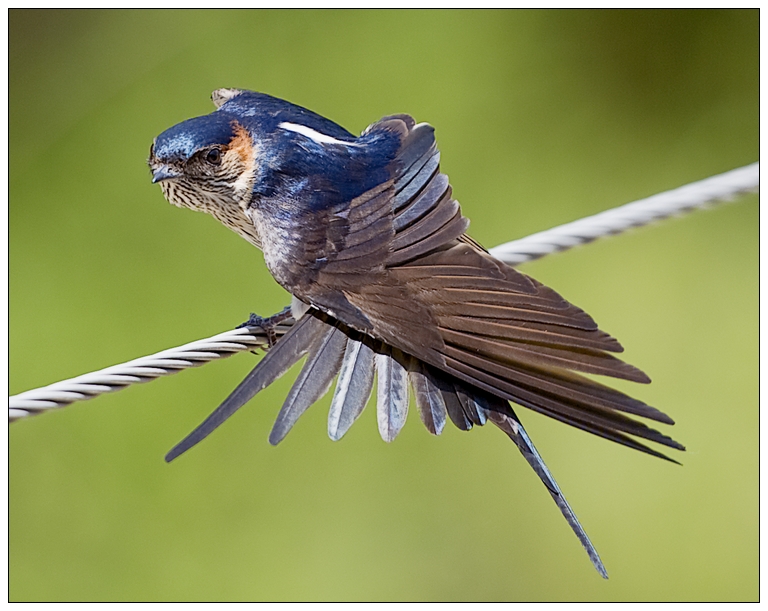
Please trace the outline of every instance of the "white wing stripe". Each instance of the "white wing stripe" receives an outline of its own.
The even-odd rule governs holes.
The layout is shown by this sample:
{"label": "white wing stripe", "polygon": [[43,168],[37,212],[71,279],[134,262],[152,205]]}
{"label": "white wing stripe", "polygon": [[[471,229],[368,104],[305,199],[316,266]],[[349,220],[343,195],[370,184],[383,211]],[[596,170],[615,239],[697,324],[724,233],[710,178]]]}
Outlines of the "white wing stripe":
{"label": "white wing stripe", "polygon": [[295,132],[307,137],[320,144],[334,144],[346,146],[359,146],[359,144],[352,142],[343,141],[321,133],[307,126],[288,122],[282,122],[277,126],[286,130]]}

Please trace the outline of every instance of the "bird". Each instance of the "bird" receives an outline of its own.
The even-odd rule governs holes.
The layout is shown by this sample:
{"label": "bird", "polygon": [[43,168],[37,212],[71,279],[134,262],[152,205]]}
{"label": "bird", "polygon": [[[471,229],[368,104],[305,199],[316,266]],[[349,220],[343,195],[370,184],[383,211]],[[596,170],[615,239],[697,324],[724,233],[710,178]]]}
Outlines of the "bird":
{"label": "bird", "polygon": [[675,422],[665,413],[583,374],[594,374],[648,384],[648,375],[614,356],[624,350],[617,340],[599,328],[591,316],[542,283],[500,261],[467,234],[468,225],[441,165],[433,127],[406,114],[387,115],[356,136],[331,120],[302,107],[264,93],[230,88],[213,91],[214,112],[173,125],[153,140],[148,161],[153,178],[170,204],[208,213],[262,251],[269,272],[292,296],[290,311],[280,319],[293,324],[222,404],[200,425],[165,456],[168,463],[198,443],[302,358],[307,357],[278,415],[268,441],[279,444],[303,413],[336,383],[328,417],[328,435],[339,440],[360,415],[372,394],[376,374],[377,425],[384,441],[394,441],[406,421],[411,392],[420,418],[430,433],[440,434],[449,420],[462,431],[491,422],[513,441],[549,492],[601,576],[608,577],[602,560],[511,406],[522,406],[619,444],[677,463],[640,439],[681,451],[684,446],[633,416],[671,425]]}

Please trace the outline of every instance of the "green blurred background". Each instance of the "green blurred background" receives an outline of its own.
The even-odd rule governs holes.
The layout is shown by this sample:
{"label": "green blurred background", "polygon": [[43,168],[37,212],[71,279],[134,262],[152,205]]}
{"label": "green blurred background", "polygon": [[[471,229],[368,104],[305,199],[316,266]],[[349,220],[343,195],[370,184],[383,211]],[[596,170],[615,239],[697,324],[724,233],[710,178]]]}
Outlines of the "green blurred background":
{"label": "green blurred background", "polygon": [[[758,596],[758,204],[753,194],[731,204],[528,264],[522,268],[588,311],[626,346],[625,357],[655,379],[649,387],[616,384],[672,415],[678,423],[670,432],[688,447],[682,468],[645,456],[521,409],[521,417],[607,564],[611,580],[600,579],[541,484],[506,437],[490,427],[430,437],[413,411],[401,436],[391,446],[380,441],[371,407],[340,443],[326,437],[327,399],[306,414],[282,445],[272,448],[266,438],[293,375],[273,385],[201,445],[169,466],[162,455],[207,415],[257,361],[249,353],[10,426],[10,599],[28,600],[756,600]],[[261,90],[308,107],[357,132],[385,114],[405,112],[436,126],[444,166],[477,240],[490,246],[758,160],[758,11],[70,11],[10,11],[10,392],[15,393],[227,330],[254,312],[275,313],[288,299],[266,271],[260,253],[207,216],[170,207],[151,183],[145,162],[152,139],[171,124],[213,110],[208,95],[217,87]]]}

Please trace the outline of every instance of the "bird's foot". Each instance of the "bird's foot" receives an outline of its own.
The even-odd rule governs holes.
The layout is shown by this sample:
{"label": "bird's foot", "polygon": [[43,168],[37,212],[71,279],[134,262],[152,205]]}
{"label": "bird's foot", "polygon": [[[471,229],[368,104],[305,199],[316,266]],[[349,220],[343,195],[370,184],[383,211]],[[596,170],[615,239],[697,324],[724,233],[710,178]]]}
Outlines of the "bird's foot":
{"label": "bird's foot", "polygon": [[276,327],[280,324],[292,318],[291,306],[288,306],[281,311],[271,316],[265,318],[257,315],[255,313],[251,313],[247,321],[237,326],[236,328],[242,328],[246,327],[259,328],[263,330],[266,336],[267,342],[267,348],[273,347],[279,338],[276,331]]}

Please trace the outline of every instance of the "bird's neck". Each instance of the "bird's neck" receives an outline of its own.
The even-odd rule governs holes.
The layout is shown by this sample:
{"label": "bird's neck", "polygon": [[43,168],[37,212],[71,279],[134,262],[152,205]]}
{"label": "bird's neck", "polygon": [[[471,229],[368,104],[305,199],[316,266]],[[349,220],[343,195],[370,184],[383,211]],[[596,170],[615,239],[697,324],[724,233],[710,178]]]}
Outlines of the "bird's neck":
{"label": "bird's neck", "polygon": [[207,211],[215,218],[230,229],[258,248],[262,250],[262,243],[257,230],[252,222],[239,206],[233,205],[227,207],[217,206]]}

